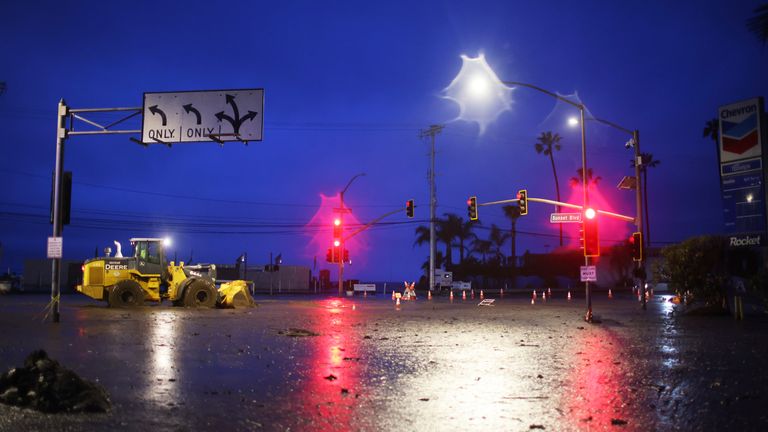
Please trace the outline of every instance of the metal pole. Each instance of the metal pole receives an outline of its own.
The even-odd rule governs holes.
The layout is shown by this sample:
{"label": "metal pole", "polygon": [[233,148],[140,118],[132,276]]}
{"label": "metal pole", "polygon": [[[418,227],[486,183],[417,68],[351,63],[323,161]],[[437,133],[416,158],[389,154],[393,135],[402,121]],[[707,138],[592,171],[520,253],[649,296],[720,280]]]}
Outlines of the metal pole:
{"label": "metal pole", "polygon": [[429,286],[428,288],[431,292],[435,286],[434,273],[435,275],[436,236],[435,232],[436,204],[435,167],[435,133],[431,132],[431,139],[430,164],[430,173],[429,177],[430,187],[430,244],[429,267]]}
{"label": "metal pole", "polygon": [[[639,134],[639,130],[634,130],[633,133],[635,164],[636,190],[636,204],[637,212],[636,223],[637,229],[641,234],[642,243],[645,243],[645,234],[643,231],[643,224],[642,191],[641,187],[642,183],[640,177],[642,169],[642,155],[640,149]],[[643,255],[648,252],[644,244],[640,246],[642,251],[641,258],[637,263],[637,272],[640,285],[639,290],[641,294],[641,302],[643,310],[647,308],[645,282],[644,259]]]}
{"label": "metal pole", "polygon": [[[61,99],[58,105],[57,132],[56,150],[54,178],[54,182],[53,225],[53,237],[60,237],[62,225],[61,223],[62,179],[64,160],[64,149],[66,137],[66,119],[68,108],[65,101]],[[60,322],[60,280],[61,258],[53,258],[52,263],[51,299],[52,321],[56,323]]]}
{"label": "metal pole", "polygon": [[[583,192],[583,201],[585,211],[588,207],[589,203],[588,191],[587,170],[586,147],[585,117],[584,112],[584,105],[579,105],[581,125],[582,153],[582,170]],[[588,323],[592,321],[592,302],[589,282],[585,282],[585,288],[587,312],[586,311],[585,319]],[[589,266],[589,257],[585,255],[585,266]]]}

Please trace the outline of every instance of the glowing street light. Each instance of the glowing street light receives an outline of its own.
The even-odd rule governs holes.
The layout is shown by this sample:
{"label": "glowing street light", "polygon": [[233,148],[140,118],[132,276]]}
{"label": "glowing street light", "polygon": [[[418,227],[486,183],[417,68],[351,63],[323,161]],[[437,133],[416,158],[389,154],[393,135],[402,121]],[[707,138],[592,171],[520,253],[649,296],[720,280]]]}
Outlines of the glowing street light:
{"label": "glowing street light", "polygon": [[579,120],[575,117],[570,117],[568,120],[568,125],[572,127],[579,125]]}

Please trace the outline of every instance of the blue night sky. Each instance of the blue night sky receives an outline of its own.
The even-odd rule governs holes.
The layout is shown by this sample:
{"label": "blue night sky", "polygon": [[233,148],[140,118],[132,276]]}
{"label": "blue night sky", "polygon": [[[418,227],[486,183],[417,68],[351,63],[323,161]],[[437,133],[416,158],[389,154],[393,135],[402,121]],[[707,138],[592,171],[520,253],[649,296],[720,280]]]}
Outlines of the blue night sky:
{"label": "blue night sky", "polygon": [[[0,98],[0,234],[3,250],[0,265],[20,272],[25,259],[43,258],[51,226],[47,223],[51,175],[54,166],[56,106],[61,97],[73,108],[141,106],[143,92],[219,89],[265,88],[264,141],[220,146],[213,143],[137,146],[125,136],[73,137],[67,141],[65,169],[73,172],[73,219],[64,232],[65,259],[83,260],[119,239],[124,245],[133,236],[172,236],[179,259],[230,264],[244,251],[253,265],[268,263],[270,252],[282,254],[284,264],[312,266],[314,255],[321,269],[330,237],[329,203],[321,210],[323,196],[332,197],[357,173],[365,172],[344,195],[357,220],[365,222],[416,199],[416,217],[410,221],[401,213],[361,235],[350,246],[353,262],[346,275],[363,280],[415,280],[428,254],[427,246],[413,247],[415,226],[428,222],[428,142],[418,132],[437,122],[447,126],[437,138],[438,216],[450,211],[466,218],[466,197],[476,194],[481,202],[511,198],[522,187],[533,197],[555,198],[550,161],[533,150],[537,135],[548,130],[562,134],[563,150],[554,154],[564,198],[578,203],[567,182],[580,166],[580,137],[565,121],[577,112],[539,93],[523,88],[514,89],[512,107],[480,134],[477,124],[455,120],[460,108],[441,94],[461,68],[461,56],[483,54],[502,80],[528,82],[562,94],[577,93],[593,115],[641,132],[642,148],[662,162],[649,175],[652,241],[658,246],[699,234],[721,232],[722,216],[714,142],[701,136],[705,121],[715,117],[719,105],[768,94],[768,51],[744,26],[759,1],[541,2],[325,2],[97,1],[91,2],[7,1],[0,12],[0,78],[7,86]],[[622,176],[632,174],[626,135],[603,126],[587,123],[588,163],[602,179],[598,190],[613,211],[634,215],[634,194],[615,189]],[[557,245],[557,230],[547,222],[553,207],[535,204],[519,224],[518,251],[543,252]],[[510,228],[499,206],[480,208],[483,237],[492,223]],[[615,223],[601,232],[606,245],[626,238],[633,226]]]}

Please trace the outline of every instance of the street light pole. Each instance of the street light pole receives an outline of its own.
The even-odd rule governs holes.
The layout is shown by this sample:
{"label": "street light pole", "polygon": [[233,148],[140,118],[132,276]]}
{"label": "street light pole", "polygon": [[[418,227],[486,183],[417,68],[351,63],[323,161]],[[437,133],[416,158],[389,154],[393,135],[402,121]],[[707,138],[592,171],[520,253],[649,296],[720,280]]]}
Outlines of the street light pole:
{"label": "street light pole", "polygon": [[[343,294],[343,272],[344,270],[343,253],[345,245],[344,240],[344,235],[340,236],[338,268],[338,294],[340,298]],[[343,230],[343,216],[345,212],[344,201],[344,194],[356,178],[366,175],[365,173],[359,173],[351,178],[345,187],[340,193],[340,210],[339,215],[340,225]]]}
{"label": "street light pole", "polygon": [[[549,96],[566,103],[578,109],[580,113],[581,139],[582,167],[583,207],[586,211],[589,205],[588,183],[587,174],[586,141],[585,118],[585,106],[581,103],[574,102],[555,93],[549,91],[537,86],[525,83],[513,81],[501,81],[502,84],[510,86],[521,86],[536,90]],[[589,282],[585,282],[585,288],[587,311],[585,317],[585,321],[592,322],[592,305],[591,292]],[[589,257],[585,255],[585,266],[589,266]]]}

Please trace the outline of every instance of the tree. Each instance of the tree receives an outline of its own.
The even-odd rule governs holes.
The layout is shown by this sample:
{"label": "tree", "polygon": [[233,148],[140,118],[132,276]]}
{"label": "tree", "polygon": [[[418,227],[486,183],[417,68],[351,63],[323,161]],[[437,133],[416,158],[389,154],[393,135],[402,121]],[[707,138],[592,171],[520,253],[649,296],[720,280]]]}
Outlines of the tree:
{"label": "tree", "polygon": [[[640,168],[640,172],[643,183],[645,215],[645,224],[646,228],[645,233],[645,242],[650,248],[651,240],[649,214],[647,180],[647,168],[654,168],[660,164],[660,161],[653,158],[653,154],[649,153],[641,153],[642,164]],[[635,167],[635,160],[631,159],[631,167]]]}
{"label": "tree", "polygon": [[480,255],[482,264],[483,263],[484,265],[487,261],[487,256],[491,253],[492,249],[492,245],[490,241],[478,238],[475,238],[472,242],[472,251]]}
{"label": "tree", "polygon": [[699,236],[688,239],[679,244],[668,246],[662,249],[663,259],[655,271],[657,280],[668,280],[670,286],[677,295],[694,300],[700,300],[710,305],[720,305],[725,297],[724,285],[727,279],[725,264],[725,256],[727,247],[726,238],[718,236]]}
{"label": "tree", "polygon": [[[455,234],[453,233],[451,225],[444,219],[437,219],[435,222],[435,236],[436,242],[439,242],[445,245],[445,262],[446,268],[452,265],[452,244]],[[429,244],[430,240],[430,230],[428,226],[418,226],[415,230],[416,238],[414,242],[414,246],[425,244]],[[436,267],[439,267],[436,261]]]}
{"label": "tree", "polygon": [[[570,177],[570,185],[573,187],[580,187],[583,183],[583,168],[577,168],[577,177]],[[592,184],[596,186],[600,180],[602,180],[601,176],[594,177],[592,168],[587,168],[587,183]]]}
{"label": "tree", "polygon": [[520,216],[520,210],[519,206],[513,205],[509,205],[502,207],[505,216],[509,219],[511,224],[510,237],[510,258],[512,261],[512,267],[516,267],[516,225],[517,221]]}
{"label": "tree", "polygon": [[473,232],[474,224],[470,221],[466,221],[462,218],[452,213],[446,213],[445,216],[446,217],[445,222],[448,226],[450,231],[453,235],[452,240],[454,239],[458,241],[454,246],[459,247],[460,259],[459,264],[463,264],[465,259],[466,244],[475,236]]}
{"label": "tree", "polygon": [[489,236],[489,240],[491,244],[491,252],[495,257],[499,264],[503,263],[504,255],[501,251],[505,242],[510,238],[510,234],[504,231],[494,224],[492,224]]}
{"label": "tree", "polygon": [[[551,164],[555,184],[557,201],[561,201],[558,179],[553,155],[555,151],[560,151],[561,147],[560,142],[561,138],[558,133],[552,134],[552,131],[542,132],[537,139],[538,140],[535,144],[535,149],[538,154],[542,154],[549,157]],[[562,224],[559,224],[560,231],[559,236],[559,242],[560,246],[563,246],[563,231]],[[556,206],[556,211],[560,213],[560,206]]]}
{"label": "tree", "polygon": [[747,20],[747,24],[746,25],[749,31],[755,35],[761,43],[765,45],[768,41],[768,3],[767,3],[757,7],[754,11],[755,15]]}

